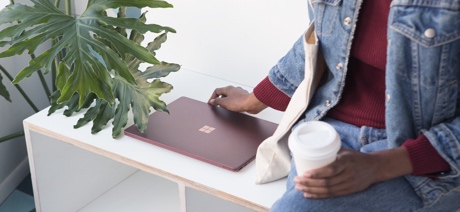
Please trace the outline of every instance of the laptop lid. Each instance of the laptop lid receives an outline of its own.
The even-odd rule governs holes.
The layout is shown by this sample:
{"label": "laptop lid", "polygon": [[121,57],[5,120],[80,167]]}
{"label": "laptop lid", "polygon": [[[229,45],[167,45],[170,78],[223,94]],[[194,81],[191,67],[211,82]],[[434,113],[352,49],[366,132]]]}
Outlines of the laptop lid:
{"label": "laptop lid", "polygon": [[144,133],[140,133],[137,128],[133,125],[125,129],[125,135],[180,153],[205,162],[233,171],[238,171],[254,159],[256,155],[257,149],[260,143],[273,134],[277,126],[277,124],[251,116],[242,113],[234,112],[186,97],[181,97],[167,105],[170,114],[163,112],[155,112],[150,115],[147,129]]}

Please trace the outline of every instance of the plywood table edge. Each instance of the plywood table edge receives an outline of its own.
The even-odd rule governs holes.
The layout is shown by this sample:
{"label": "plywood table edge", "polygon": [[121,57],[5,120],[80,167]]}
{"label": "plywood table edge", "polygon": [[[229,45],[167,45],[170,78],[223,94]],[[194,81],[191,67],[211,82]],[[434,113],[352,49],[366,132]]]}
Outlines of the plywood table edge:
{"label": "plywood table edge", "polygon": [[25,121],[23,121],[25,139],[26,143],[27,152],[29,163],[29,167],[31,174],[31,180],[33,185],[34,201],[36,210],[39,212],[41,211],[41,203],[39,193],[39,189],[37,185],[37,182],[35,170],[35,163],[33,159],[32,146],[30,138],[30,131],[29,127],[30,125]]}
{"label": "plywood table edge", "polygon": [[149,173],[162,177],[177,183],[182,183],[188,187],[198,190],[228,201],[238,204],[256,211],[268,211],[268,208],[235,196],[224,192],[199,183],[197,183],[177,175],[147,165],[122,156],[116,155],[110,152],[91,145],[80,142],[72,138],[67,137],[54,132],[49,130],[27,122],[28,121],[24,121],[24,126],[27,130],[30,138],[30,131],[34,131],[55,139],[59,140],[77,147],[114,160]]}

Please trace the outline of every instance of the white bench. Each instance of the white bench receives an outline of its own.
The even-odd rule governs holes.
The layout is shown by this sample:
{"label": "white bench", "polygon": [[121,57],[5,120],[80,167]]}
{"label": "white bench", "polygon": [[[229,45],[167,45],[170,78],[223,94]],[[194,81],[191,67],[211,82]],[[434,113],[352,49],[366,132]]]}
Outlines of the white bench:
{"label": "white bench", "polygon": [[[83,114],[77,114],[69,118],[62,115],[62,109],[48,117],[46,109],[24,120],[29,159],[37,211],[53,212],[54,211],[160,211],[164,212],[179,211],[266,211],[284,192],[285,180],[262,185],[255,185],[255,165],[254,161],[238,172],[232,172],[126,136],[113,140],[111,136],[111,126],[94,135],[90,134],[91,123],[78,130],[72,127]],[[203,101],[207,100],[214,88],[231,84],[229,82],[186,70],[181,70],[163,79],[174,86],[173,92],[161,96],[163,100],[168,103],[180,96],[186,96]],[[269,109],[257,116],[273,122],[280,120],[282,113]]]}

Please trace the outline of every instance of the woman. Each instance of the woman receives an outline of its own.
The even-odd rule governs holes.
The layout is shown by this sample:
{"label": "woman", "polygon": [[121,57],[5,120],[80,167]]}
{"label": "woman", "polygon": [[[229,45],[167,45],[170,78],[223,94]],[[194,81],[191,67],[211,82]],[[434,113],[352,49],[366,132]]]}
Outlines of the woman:
{"label": "woman", "polygon": [[[460,85],[460,0],[423,1],[419,0],[312,0],[309,9],[310,20],[314,21],[319,48],[327,66],[327,71],[315,92],[304,115],[297,121],[323,120],[334,126],[341,136],[342,146],[336,161],[327,166],[297,175],[294,167],[289,174],[286,193],[272,206],[271,211],[454,211],[460,209]],[[304,52],[302,39],[298,40],[288,53],[270,71],[268,77],[258,84],[252,93],[234,87],[216,88],[208,103],[221,106],[230,110],[257,113],[268,107],[285,110],[294,92],[304,77]]]}

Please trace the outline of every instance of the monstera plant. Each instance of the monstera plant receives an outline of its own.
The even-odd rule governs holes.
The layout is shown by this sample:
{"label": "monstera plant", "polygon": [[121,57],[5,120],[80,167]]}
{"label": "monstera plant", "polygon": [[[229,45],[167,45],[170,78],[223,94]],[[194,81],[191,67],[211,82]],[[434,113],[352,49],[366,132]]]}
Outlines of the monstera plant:
{"label": "monstera plant", "polygon": [[[126,18],[126,8],[168,8],[173,6],[165,1],[155,0],[88,0],[86,10],[79,16],[71,15],[70,0],[65,1],[65,11],[60,10],[60,1],[56,0],[54,4],[48,0],[31,0],[29,4],[20,4],[13,1],[7,7],[0,11],[0,25],[3,29],[0,33],[0,47],[5,47],[4,51],[0,53],[0,58],[16,56],[26,52],[32,56],[27,67],[20,71],[13,80],[6,70],[0,66],[1,71],[16,85],[26,78],[34,74],[51,74],[54,86],[53,92],[50,92],[50,102],[49,115],[63,108],[63,115],[70,116],[81,109],[84,113],[84,117],[80,118],[74,127],[78,128],[92,121],[92,133],[97,133],[102,129],[112,120],[112,137],[118,137],[128,121],[128,113],[132,113],[134,123],[140,131],[144,131],[152,108],[159,111],[167,111],[166,104],[158,98],[172,89],[172,85],[158,79],[180,69],[179,65],[160,61],[155,57],[155,53],[165,41],[169,32],[176,32],[172,28],[146,22],[145,12],[137,18]],[[0,72],[0,95],[9,101],[9,94],[1,80]],[[152,41],[144,43],[144,34],[150,31],[158,36]],[[51,46],[36,57],[34,53],[36,48],[45,44]],[[140,63],[146,63],[151,65],[144,70],[140,70]],[[116,17],[108,15],[107,11],[118,11]]]}

